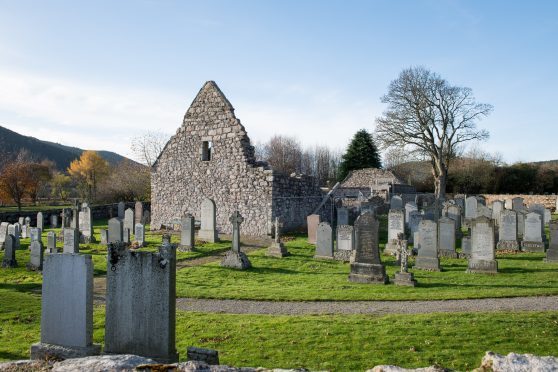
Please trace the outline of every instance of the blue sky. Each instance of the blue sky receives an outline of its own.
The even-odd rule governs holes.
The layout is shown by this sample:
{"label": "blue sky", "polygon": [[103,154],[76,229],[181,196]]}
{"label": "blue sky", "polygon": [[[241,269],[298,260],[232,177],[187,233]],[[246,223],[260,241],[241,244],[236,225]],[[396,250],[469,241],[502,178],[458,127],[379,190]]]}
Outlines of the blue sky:
{"label": "blue sky", "polygon": [[558,1],[374,1],[240,1],[0,1],[0,125],[24,134],[82,148],[111,150],[130,156],[130,138],[151,129],[173,134],[180,125],[185,111],[205,81],[214,79],[232,103],[253,142],[263,142],[276,133],[296,136],[306,145],[324,144],[343,150],[358,128],[374,129],[374,119],[385,109],[379,99],[403,68],[419,64],[439,73],[451,83],[472,88],[478,101],[494,105],[494,112],[478,125],[489,130],[491,138],[480,146],[487,151],[500,153],[506,162],[558,159],[558,6]]}

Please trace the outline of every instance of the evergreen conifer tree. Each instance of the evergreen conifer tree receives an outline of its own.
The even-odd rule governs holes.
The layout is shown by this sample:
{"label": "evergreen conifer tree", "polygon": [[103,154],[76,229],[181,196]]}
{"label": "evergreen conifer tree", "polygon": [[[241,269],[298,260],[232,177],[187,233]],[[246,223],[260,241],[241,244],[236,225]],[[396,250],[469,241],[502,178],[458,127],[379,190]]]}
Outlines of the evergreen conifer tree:
{"label": "evergreen conifer tree", "polygon": [[354,136],[345,153],[342,157],[339,170],[339,180],[343,180],[348,175],[349,171],[367,168],[381,168],[381,162],[379,153],[371,134],[364,129],[360,129]]}

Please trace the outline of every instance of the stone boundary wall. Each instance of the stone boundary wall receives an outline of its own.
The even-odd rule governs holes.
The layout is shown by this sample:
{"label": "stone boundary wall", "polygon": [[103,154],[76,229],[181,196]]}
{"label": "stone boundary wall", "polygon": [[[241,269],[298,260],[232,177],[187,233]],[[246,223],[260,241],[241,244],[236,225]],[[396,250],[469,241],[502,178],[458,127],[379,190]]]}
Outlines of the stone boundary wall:
{"label": "stone boundary wall", "polygon": [[558,195],[540,195],[518,194],[479,194],[486,198],[487,205],[490,205],[493,201],[498,200],[504,201],[507,199],[512,199],[516,197],[522,197],[525,205],[529,206],[532,204],[542,204],[545,208],[549,209],[553,212],[557,211],[556,210],[557,202]]}
{"label": "stone boundary wall", "polygon": [[[36,221],[37,213],[41,210],[34,210],[36,211],[8,212],[0,212],[0,222],[6,222],[13,223],[18,222],[19,217],[31,217],[31,226],[36,226]],[[118,203],[111,204],[97,205],[91,207],[92,215],[92,219],[97,219],[110,218],[112,210],[112,216],[118,216]],[[48,226],[50,222],[49,218],[52,214],[59,214],[59,224],[61,224],[60,214],[63,208],[62,209],[62,207],[41,212],[43,212],[44,221],[46,226]],[[135,208],[135,202],[126,202],[126,208]],[[150,210],[150,202],[143,202],[144,210]],[[67,205],[65,208],[69,208]]]}

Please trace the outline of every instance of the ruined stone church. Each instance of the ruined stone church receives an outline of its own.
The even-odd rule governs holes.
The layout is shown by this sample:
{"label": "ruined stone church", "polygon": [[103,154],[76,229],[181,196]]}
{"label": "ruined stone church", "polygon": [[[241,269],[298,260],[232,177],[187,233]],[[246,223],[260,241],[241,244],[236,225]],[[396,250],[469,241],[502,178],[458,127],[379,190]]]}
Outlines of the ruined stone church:
{"label": "ruined stone church", "polygon": [[151,170],[151,229],[158,229],[179,219],[186,213],[191,213],[199,221],[201,202],[205,197],[215,201],[217,209],[217,230],[222,233],[232,233],[229,217],[237,209],[245,219],[241,227],[242,234],[260,236],[270,234],[274,217],[281,217],[286,229],[294,229],[306,225],[306,216],[314,212],[323,199],[322,193],[313,177],[301,175],[285,175],[275,171],[266,164],[256,161],[253,147],[244,127],[234,113],[234,109],[214,81],[209,81],[204,84],[184,116],[183,123],[166,145]]}

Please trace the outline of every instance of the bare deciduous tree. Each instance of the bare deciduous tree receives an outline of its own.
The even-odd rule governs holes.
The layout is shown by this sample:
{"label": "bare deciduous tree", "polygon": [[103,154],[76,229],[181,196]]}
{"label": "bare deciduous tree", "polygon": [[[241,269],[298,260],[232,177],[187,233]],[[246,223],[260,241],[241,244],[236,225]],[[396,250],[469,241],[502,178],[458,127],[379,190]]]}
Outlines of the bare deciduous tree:
{"label": "bare deciduous tree", "polygon": [[470,88],[453,86],[436,74],[422,67],[414,67],[403,70],[397,79],[391,82],[387,93],[381,100],[389,106],[381,117],[377,118],[376,137],[382,149],[397,148],[404,148],[422,153],[429,157],[435,182],[435,195],[441,199],[445,198],[448,169],[452,160],[463,143],[475,140],[484,140],[488,138],[488,131],[476,129],[476,122],[489,114],[493,106],[476,102]]}
{"label": "bare deciduous tree", "polygon": [[132,138],[131,147],[133,153],[136,159],[142,163],[150,167],[154,164],[156,160],[164,148],[170,137],[168,134],[158,131],[147,131],[146,133]]}

